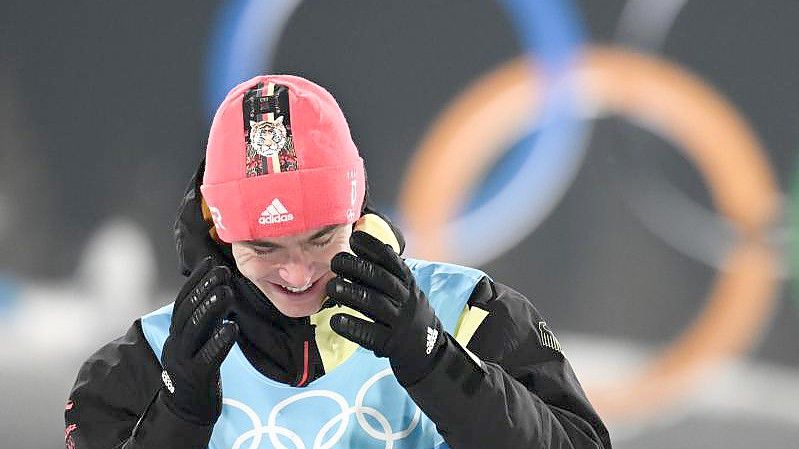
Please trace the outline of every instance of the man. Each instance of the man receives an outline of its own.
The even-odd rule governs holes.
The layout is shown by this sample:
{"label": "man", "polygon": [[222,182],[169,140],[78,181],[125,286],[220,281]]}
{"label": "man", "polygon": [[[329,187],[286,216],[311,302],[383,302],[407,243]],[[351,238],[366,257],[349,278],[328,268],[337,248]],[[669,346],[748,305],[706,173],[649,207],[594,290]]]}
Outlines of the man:
{"label": "man", "polygon": [[67,446],[79,448],[454,448],[611,448],[607,431],[586,398],[553,333],[531,303],[521,295],[473,268],[401,258],[404,243],[400,232],[365,204],[366,188],[364,168],[342,112],[328,91],[298,76],[259,76],[232,89],[218,110],[211,127],[206,157],[187,190],[176,225],[177,247],[184,273],[190,277],[174,302],[137,320],[126,335],[104,346],[83,365],[66,407]]}

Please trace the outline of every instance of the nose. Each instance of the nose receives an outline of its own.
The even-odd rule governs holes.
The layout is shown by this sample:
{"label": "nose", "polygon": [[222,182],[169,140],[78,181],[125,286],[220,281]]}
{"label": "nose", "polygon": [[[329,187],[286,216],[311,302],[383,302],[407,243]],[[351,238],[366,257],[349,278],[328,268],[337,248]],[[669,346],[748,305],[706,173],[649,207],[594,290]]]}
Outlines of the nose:
{"label": "nose", "polygon": [[291,251],[286,260],[279,268],[278,273],[281,279],[289,286],[298,288],[306,285],[311,281],[313,274],[313,268],[312,261],[302,249]]}

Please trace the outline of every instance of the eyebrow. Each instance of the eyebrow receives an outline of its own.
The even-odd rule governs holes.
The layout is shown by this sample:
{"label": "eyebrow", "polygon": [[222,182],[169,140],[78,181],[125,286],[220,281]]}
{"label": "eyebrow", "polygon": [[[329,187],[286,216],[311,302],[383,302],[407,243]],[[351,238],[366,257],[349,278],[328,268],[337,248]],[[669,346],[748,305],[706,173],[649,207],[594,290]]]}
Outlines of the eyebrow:
{"label": "eyebrow", "polygon": [[[313,241],[330,234],[337,229],[343,225],[328,225],[312,235],[305,241],[308,242]],[[280,248],[283,246],[274,242],[266,241],[253,241],[251,242],[246,242],[245,245],[255,248],[271,249]]]}

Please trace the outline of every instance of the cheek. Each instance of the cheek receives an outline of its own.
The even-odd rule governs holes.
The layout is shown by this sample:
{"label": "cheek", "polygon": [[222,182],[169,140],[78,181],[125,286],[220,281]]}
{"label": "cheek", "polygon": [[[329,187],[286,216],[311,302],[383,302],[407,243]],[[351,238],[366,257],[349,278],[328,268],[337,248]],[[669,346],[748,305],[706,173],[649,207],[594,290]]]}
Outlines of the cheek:
{"label": "cheek", "polygon": [[335,255],[341,252],[352,252],[347,239],[342,239],[331,243],[326,249],[326,253],[325,255],[327,266],[329,266],[332,259]]}

